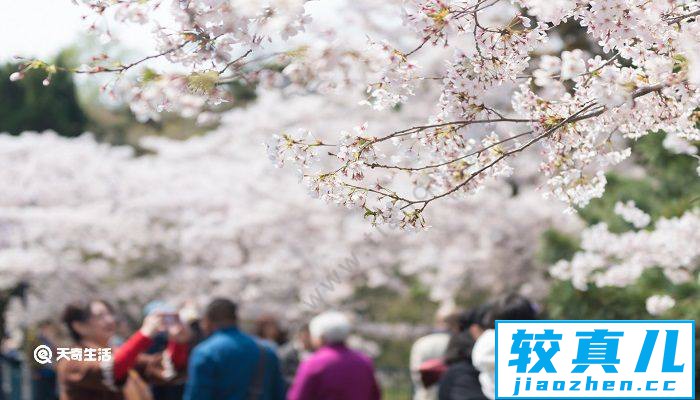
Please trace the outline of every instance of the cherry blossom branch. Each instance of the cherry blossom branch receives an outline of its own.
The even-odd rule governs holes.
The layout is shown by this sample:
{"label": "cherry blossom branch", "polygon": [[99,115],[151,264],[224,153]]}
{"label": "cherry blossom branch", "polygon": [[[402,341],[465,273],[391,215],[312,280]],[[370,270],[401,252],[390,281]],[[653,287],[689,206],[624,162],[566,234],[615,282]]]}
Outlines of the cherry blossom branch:
{"label": "cherry blossom branch", "polygon": [[[575,113],[571,115],[543,133],[532,139],[523,145],[515,149],[505,152],[493,161],[472,174],[464,181],[453,188],[441,194],[426,200],[410,201],[409,204],[418,204],[423,203],[422,211],[429,202],[449,195],[455,192],[464,186],[481,173],[495,165],[508,156],[521,152],[535,143],[549,136],[564,125],[591,118],[601,115],[608,109],[604,106],[597,110],[586,114],[581,114],[596,106],[596,102],[592,102]],[[632,95],[633,99],[643,96],[647,94],[659,91],[666,86],[662,84],[658,84],[641,88],[635,91]]]}
{"label": "cherry blossom branch", "polygon": [[[403,202],[405,204],[400,208],[404,209],[415,204],[423,204],[416,212],[421,213],[427,206],[431,202],[449,195],[459,190],[481,173],[492,167],[503,159],[508,156],[522,151],[555,131],[567,123],[575,122],[576,118],[582,113],[594,106],[596,103],[591,103],[562,121],[542,134],[532,139],[523,145],[513,150],[504,153],[490,163],[486,165],[470,175],[467,179],[449,190],[443,193],[424,200],[413,200],[402,197],[393,192],[387,192],[376,189],[358,186],[345,182],[341,182],[342,186],[358,190],[374,193],[383,197],[387,197],[397,201]],[[482,153],[487,150],[501,143],[494,143],[468,155],[469,156]],[[526,131],[525,133],[507,139],[500,142],[505,142],[532,133]],[[342,167],[337,170],[326,175],[331,175],[337,173]]]}
{"label": "cherry blossom branch", "polygon": [[67,71],[72,72],[78,74],[87,74],[110,73],[121,73],[126,71],[134,67],[147,61],[165,56],[174,52],[181,49],[189,43],[192,43],[188,40],[186,40],[177,46],[164,51],[160,53],[144,57],[138,60],[128,64],[110,68],[98,66],[88,70],[78,70],[64,69]]}
{"label": "cherry blossom branch", "polygon": [[250,54],[251,54],[253,50],[252,49],[248,49],[244,54],[228,63],[220,70],[219,71],[219,75],[220,75],[226,72],[226,70],[232,66],[245,58]]}
{"label": "cherry blossom branch", "polygon": [[455,121],[417,126],[412,127],[397,131],[379,138],[372,139],[367,143],[365,147],[397,137],[409,135],[433,128],[440,128],[450,126],[458,126],[454,129],[460,129],[469,125],[478,124],[485,124],[503,122],[521,123],[534,122],[532,119],[512,118],[507,118],[502,117],[495,119],[488,119],[466,120]]}
{"label": "cherry blossom branch", "polygon": [[694,17],[700,15],[700,9],[694,11],[687,14],[676,17],[666,20],[666,22],[670,25],[678,23],[686,19]]}
{"label": "cherry blossom branch", "polygon": [[[415,205],[421,205],[418,209],[411,212],[411,218],[417,218],[431,202],[452,195],[464,187],[475,178],[502,161],[506,158],[523,151],[536,143],[549,136],[566,125],[599,116],[606,112],[609,108],[598,104],[594,101],[589,101],[580,109],[525,143],[511,150],[505,151],[493,160],[472,173],[464,180],[448,190],[427,199],[410,199],[400,196],[394,192],[390,192],[378,185],[378,189],[364,187],[343,182],[342,186],[357,190],[369,192],[403,203],[402,210]],[[476,151],[452,160],[437,164],[420,167],[407,167],[393,166],[376,163],[365,164],[371,168],[380,168],[404,170],[409,172],[439,167],[450,164],[465,158],[480,154],[499,145],[509,141],[533,133],[530,131],[495,142]],[[635,99],[663,89],[666,85],[658,84],[640,88],[631,94],[631,98]],[[331,173],[335,174],[347,166],[346,165]],[[396,132],[409,131],[414,128]]]}
{"label": "cherry blossom branch", "polygon": [[527,131],[499,141],[495,142],[490,145],[473,152],[464,155],[441,163],[428,165],[417,167],[404,167],[375,163],[366,164],[372,168],[397,169],[407,171],[418,171],[437,168],[457,162],[481,153],[492,148],[505,143],[522,137],[530,134],[534,131]]}
{"label": "cherry blossom branch", "polygon": [[422,211],[431,202],[454,193],[463,187],[480,174],[495,165],[508,156],[521,152],[544,138],[549,136],[554,132],[566,124],[575,122],[580,115],[582,113],[594,106],[596,103],[591,103],[565,119],[553,127],[522,145],[512,150],[505,152],[491,162],[474,172],[465,180],[451,189],[429,199],[425,200],[412,201],[411,204],[423,204],[419,211]]}

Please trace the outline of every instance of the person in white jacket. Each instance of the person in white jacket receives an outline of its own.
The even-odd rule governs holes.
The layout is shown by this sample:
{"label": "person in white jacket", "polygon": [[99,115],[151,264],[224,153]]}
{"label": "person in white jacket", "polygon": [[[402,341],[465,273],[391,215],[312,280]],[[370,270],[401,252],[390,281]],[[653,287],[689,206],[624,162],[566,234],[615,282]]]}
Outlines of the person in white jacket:
{"label": "person in white jacket", "polygon": [[420,338],[413,344],[410,354],[410,366],[411,378],[414,389],[414,395],[413,400],[437,400],[437,384],[427,388],[423,385],[420,373],[419,368],[425,361],[442,358],[448,345],[452,333],[458,331],[458,322],[459,316],[457,312],[453,307],[448,309],[439,311],[436,317],[435,328],[434,332]]}
{"label": "person in white jacket", "polygon": [[517,294],[509,294],[496,301],[491,311],[486,318],[485,325],[487,328],[477,339],[472,351],[472,362],[474,366],[479,372],[479,380],[482,391],[487,398],[494,400],[495,398],[495,320],[532,320],[536,319],[537,313],[533,304],[526,298]]}
{"label": "person in white jacket", "polygon": [[474,366],[479,372],[479,381],[482,391],[487,398],[491,399],[495,399],[495,331],[492,329],[488,329],[478,338],[472,350],[472,362]]}

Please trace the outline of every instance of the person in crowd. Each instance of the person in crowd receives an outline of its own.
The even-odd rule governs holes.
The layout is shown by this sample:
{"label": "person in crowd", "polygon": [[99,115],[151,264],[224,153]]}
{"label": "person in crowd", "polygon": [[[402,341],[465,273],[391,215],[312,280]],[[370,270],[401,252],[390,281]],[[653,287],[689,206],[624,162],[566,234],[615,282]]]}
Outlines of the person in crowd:
{"label": "person in crowd", "polygon": [[130,325],[128,320],[122,316],[118,316],[116,321],[116,325],[115,334],[110,341],[110,347],[118,347],[122,345],[128,338],[134,330]]}
{"label": "person in crowd", "polygon": [[292,340],[280,347],[278,351],[281,363],[282,372],[287,384],[291,385],[301,362],[303,361],[312,353],[313,349],[310,332],[308,325],[304,325],[297,333]]}
{"label": "person in crowd", "polygon": [[460,332],[452,336],[445,353],[444,360],[449,367],[440,380],[438,395],[438,400],[486,400],[479,382],[479,373],[472,363],[471,354],[476,339],[483,331],[483,321],[488,311],[488,306],[480,306],[462,315],[459,320]]}
{"label": "person in crowd", "polygon": [[259,338],[269,343],[276,351],[279,346],[284,345],[287,341],[287,332],[282,327],[278,318],[272,315],[262,315],[255,321],[255,335]]}
{"label": "person in crowd", "polygon": [[[188,349],[186,343],[188,336],[187,330],[180,324],[165,325],[162,314],[153,314],[146,317],[140,329],[129,338],[125,343],[109,355],[109,344],[116,329],[116,321],[113,308],[107,302],[100,300],[69,304],[63,314],[63,320],[77,347],[82,350],[81,359],[59,359],[56,365],[61,400],[114,400],[151,399],[151,394],[146,382],[166,382],[172,379],[167,372],[163,362],[166,357],[171,360],[176,371],[182,373],[187,365]],[[154,335],[167,329],[169,336],[169,343],[166,350],[159,354],[148,355],[143,352],[152,345]],[[96,353],[91,351],[85,349],[96,349]]]}
{"label": "person in crowd", "polygon": [[467,330],[475,342],[487,328],[486,325],[488,323],[487,318],[490,314],[493,306],[491,303],[487,303],[474,308],[471,310],[462,314],[459,319],[459,332]]}
{"label": "person in crowd", "polygon": [[495,321],[500,320],[534,320],[538,316],[534,305],[526,298],[517,294],[509,294],[500,298],[494,303],[492,309],[486,314],[484,325],[486,329],[477,339],[472,351],[472,361],[474,366],[479,372],[479,379],[484,395],[489,399],[495,399]]}
{"label": "person in crowd", "polygon": [[200,321],[201,317],[201,313],[197,303],[195,300],[187,300],[181,306],[178,313],[180,320],[190,328],[191,335],[190,344],[191,348],[193,348],[198,344],[205,339],[203,331],[202,332]]}
{"label": "person in crowd", "polygon": [[[186,376],[182,374],[176,378],[165,383],[161,382],[153,382],[150,386],[153,397],[153,400],[181,400],[183,396]],[[155,300],[148,303],[144,308],[144,316],[156,314],[162,315],[166,324],[179,323],[185,324],[179,317],[178,310],[174,307],[166,302],[161,300]],[[168,342],[168,336],[166,332],[161,332],[153,337],[153,343],[146,351],[147,354],[155,354],[163,352],[167,348]],[[166,371],[169,370],[171,375],[173,374],[172,360],[165,358],[163,360]]]}
{"label": "person in crowd", "polygon": [[427,388],[421,373],[421,367],[424,363],[442,359],[449,342],[451,334],[459,331],[459,314],[453,310],[442,310],[437,313],[435,321],[435,327],[433,332],[418,339],[413,345],[410,352],[410,368],[411,378],[414,389],[414,400],[433,400],[437,399],[437,385],[433,384]]}
{"label": "person in crowd", "polygon": [[[20,340],[16,337],[4,337],[0,342],[0,364],[3,368],[0,371],[2,375],[0,382],[0,399],[15,400],[22,400],[22,358],[20,348]],[[9,388],[8,393],[3,392],[5,388]],[[4,332],[0,331],[0,337],[4,336]]]}
{"label": "person in crowd", "polygon": [[228,299],[216,298],[206,308],[201,321],[202,329],[209,336],[194,348],[191,354],[184,399],[189,400],[208,400],[212,399],[231,400],[283,400],[285,395],[285,386],[280,369],[278,358],[272,349],[239,330],[236,304]]}
{"label": "person in crowd", "polygon": [[[58,398],[56,376],[56,372],[52,363],[40,364],[33,360],[33,356],[28,356],[27,359],[30,363],[30,372],[32,400],[50,400]],[[58,337],[58,329],[53,320],[42,320],[37,324],[36,333],[28,335],[26,354],[31,355],[36,347],[41,345],[46,346],[55,354]]]}
{"label": "person in crowd", "polygon": [[309,325],[309,329],[313,344],[318,349],[312,355],[302,362],[288,394],[287,400],[377,400],[381,398],[381,390],[375,377],[375,373],[372,361],[366,356],[347,347],[345,343],[351,331],[350,322],[346,316],[338,312],[331,311],[319,315],[312,319]]}

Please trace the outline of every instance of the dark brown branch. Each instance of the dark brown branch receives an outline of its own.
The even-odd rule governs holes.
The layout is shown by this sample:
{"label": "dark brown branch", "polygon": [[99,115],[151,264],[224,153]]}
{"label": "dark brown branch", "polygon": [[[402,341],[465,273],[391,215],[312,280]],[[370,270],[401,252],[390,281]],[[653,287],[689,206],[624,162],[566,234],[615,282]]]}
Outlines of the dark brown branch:
{"label": "dark brown branch", "polygon": [[[125,71],[146,61],[164,56],[174,52],[182,48],[191,41],[185,41],[177,46],[157,54],[151,55],[138,60],[129,64],[119,66],[114,68],[96,67],[92,70],[73,70],[72,73],[85,74],[110,73],[120,73]],[[69,71],[71,69],[66,69]]]}
{"label": "dark brown branch", "polygon": [[419,167],[403,167],[387,165],[375,163],[367,164],[369,167],[374,168],[397,169],[407,171],[417,171],[436,168],[454,163],[464,159],[481,153],[494,147],[512,140],[531,134],[533,131],[529,131],[495,142],[488,146],[482,148],[478,150],[451,160],[436,164],[427,165]]}
{"label": "dark brown branch", "polygon": [[[589,102],[575,113],[564,119],[541,134],[533,138],[524,144],[512,150],[505,152],[489,163],[478,170],[472,173],[463,181],[454,187],[438,195],[432,197],[426,200],[408,200],[393,193],[383,192],[379,190],[364,188],[349,184],[343,183],[345,186],[360,190],[364,190],[399,201],[403,201],[406,204],[400,208],[404,209],[412,205],[419,204],[423,205],[416,211],[420,213],[433,201],[450,195],[456,192],[465,186],[475,178],[507,157],[523,151],[543,139],[549,136],[565,125],[573,123],[598,116],[609,110],[606,106],[599,105],[595,102]],[[662,84],[658,84],[637,89],[631,96],[634,99],[660,90],[666,87]],[[480,149],[477,153],[482,152],[500,143],[495,143],[490,146]],[[597,108],[596,110],[586,113],[593,108]],[[517,136],[528,134],[532,132],[527,132]],[[456,161],[451,159],[447,164]],[[514,137],[505,140],[512,140]]]}
{"label": "dark brown branch", "polygon": [[253,50],[252,49],[248,49],[244,54],[228,63],[219,71],[219,74],[223,74],[229,68],[233,65],[237,63],[248,56]]}
{"label": "dark brown branch", "polygon": [[685,19],[691,18],[700,15],[700,9],[694,11],[684,15],[672,18],[665,21],[670,25],[675,24],[680,22],[684,20]]}
{"label": "dark brown branch", "polygon": [[422,210],[431,202],[449,195],[459,190],[480,174],[493,166],[508,156],[521,152],[529,147],[533,144],[550,135],[564,125],[575,121],[575,118],[595,105],[595,103],[591,103],[557,124],[543,133],[527,142],[523,145],[515,149],[505,152],[494,160],[473,173],[465,180],[451,189],[427,200],[411,201],[412,204],[421,203],[424,205],[420,208]]}

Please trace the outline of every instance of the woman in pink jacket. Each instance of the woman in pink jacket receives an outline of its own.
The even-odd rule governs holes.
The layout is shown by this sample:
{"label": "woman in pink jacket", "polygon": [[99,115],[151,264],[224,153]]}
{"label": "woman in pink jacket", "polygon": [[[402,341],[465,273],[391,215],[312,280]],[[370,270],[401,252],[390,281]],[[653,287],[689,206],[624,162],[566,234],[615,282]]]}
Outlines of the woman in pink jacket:
{"label": "woman in pink jacket", "polygon": [[377,400],[381,398],[381,392],[376,379],[372,362],[367,356],[346,347],[345,342],[350,332],[350,322],[343,314],[336,312],[326,312],[312,319],[309,325],[310,332],[314,345],[319,349],[300,365],[287,397],[288,400]]}

